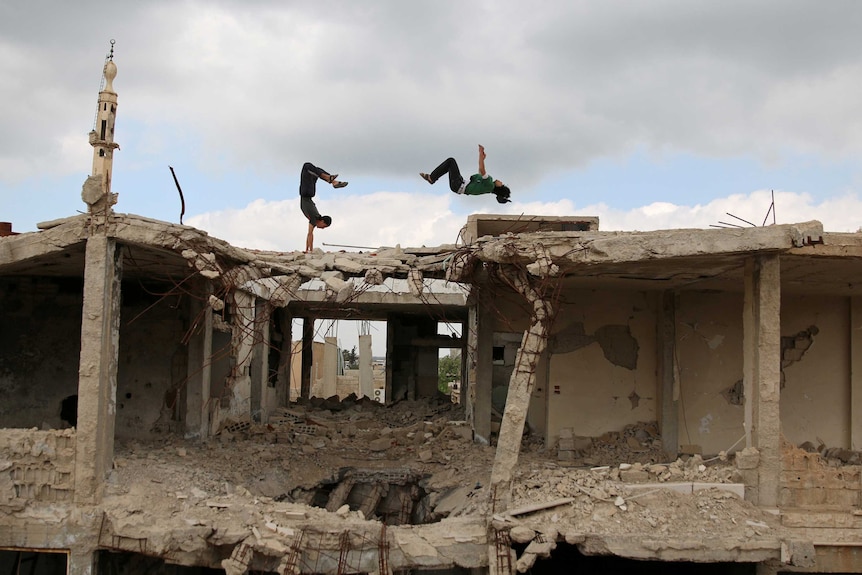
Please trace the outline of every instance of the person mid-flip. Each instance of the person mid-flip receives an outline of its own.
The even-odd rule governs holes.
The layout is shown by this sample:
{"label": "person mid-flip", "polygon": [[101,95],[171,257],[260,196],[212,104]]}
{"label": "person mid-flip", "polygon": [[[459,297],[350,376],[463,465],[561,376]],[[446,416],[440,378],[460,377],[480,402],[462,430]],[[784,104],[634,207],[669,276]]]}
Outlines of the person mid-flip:
{"label": "person mid-flip", "polygon": [[483,146],[479,144],[478,173],[471,176],[469,182],[465,182],[454,159],[450,157],[445,160],[429,174],[420,172],[420,176],[431,185],[448,172],[449,184],[451,191],[457,194],[476,195],[491,193],[495,194],[497,202],[502,204],[510,202],[510,189],[499,180],[495,180],[485,171],[485,151]]}
{"label": "person mid-flip", "polygon": [[308,220],[309,226],[306,241],[305,251],[310,253],[313,249],[313,234],[315,228],[325,228],[331,226],[331,216],[320,214],[313,200],[316,193],[316,181],[321,179],[329,183],[335,188],[341,188],[349,184],[346,182],[337,180],[337,174],[331,175],[324,170],[306,161],[302,168],[299,191],[302,212]]}

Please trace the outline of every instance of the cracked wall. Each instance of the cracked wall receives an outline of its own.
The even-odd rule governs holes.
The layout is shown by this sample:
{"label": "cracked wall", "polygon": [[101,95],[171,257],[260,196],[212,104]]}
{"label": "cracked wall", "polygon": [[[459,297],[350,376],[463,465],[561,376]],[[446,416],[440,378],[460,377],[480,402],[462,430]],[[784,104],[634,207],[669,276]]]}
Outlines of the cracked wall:
{"label": "cracked wall", "polygon": [[850,357],[850,318],[849,299],[840,297],[812,296],[783,296],[782,301],[782,318],[781,329],[783,348],[786,339],[808,330],[812,326],[816,327],[815,343],[806,348],[803,337],[788,353],[784,353],[783,386],[781,394],[782,431],[787,439],[797,445],[807,441],[817,444],[820,440],[828,447],[850,448],[850,365],[862,359]]}
{"label": "cracked wall", "polygon": [[744,408],[742,400],[737,405],[726,400],[727,390],[743,377],[743,353],[742,294],[726,292],[682,292],[677,299],[676,322],[676,359],[678,366],[678,383],[681,396],[680,409],[679,444],[701,445],[704,453],[716,453],[730,448],[744,433]]}
{"label": "cracked wall", "polygon": [[655,349],[656,301],[653,296],[642,292],[621,292],[602,290],[564,291],[560,311],[555,322],[551,342],[547,391],[548,427],[548,444],[553,444],[562,428],[572,428],[576,436],[597,437],[608,431],[618,431],[627,425],[656,419],[656,353]]}
{"label": "cracked wall", "polygon": [[[781,393],[782,434],[796,446],[807,441],[832,447],[850,448],[850,388],[849,301],[840,297],[784,295],[782,299],[781,316],[783,386]],[[681,412],[680,443],[701,445],[704,453],[713,453],[730,448],[744,433],[744,402],[742,383],[742,298],[740,294],[684,292],[678,298],[677,321],[677,357],[683,408]]]}

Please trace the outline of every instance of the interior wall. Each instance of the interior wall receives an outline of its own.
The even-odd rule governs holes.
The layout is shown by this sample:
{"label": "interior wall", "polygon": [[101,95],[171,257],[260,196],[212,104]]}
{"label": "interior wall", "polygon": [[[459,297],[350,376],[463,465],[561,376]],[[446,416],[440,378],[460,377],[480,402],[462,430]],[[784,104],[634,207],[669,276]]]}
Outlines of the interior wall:
{"label": "interior wall", "polygon": [[564,292],[549,344],[549,368],[547,382],[548,444],[553,444],[562,428],[572,428],[576,436],[598,437],[608,431],[617,431],[632,423],[656,420],[657,399],[656,386],[656,319],[655,298],[643,292],[621,292],[602,290],[580,290]]}
{"label": "interior wall", "polygon": [[[736,385],[743,379],[743,326],[742,322],[743,296],[741,292],[718,292],[684,291],[678,295],[675,319],[677,382],[679,389],[679,444],[700,445],[704,454],[715,454],[722,450],[729,450],[744,434],[744,405],[742,393],[735,393],[742,388]],[[739,443],[737,449],[744,447],[744,443]]]}
{"label": "interior wall", "polygon": [[784,296],[782,300],[781,326],[783,371],[783,384],[780,401],[782,432],[787,439],[797,445],[807,441],[815,445],[822,441],[828,447],[850,448],[850,307],[848,298],[820,296]]}
{"label": "interior wall", "polygon": [[123,439],[152,436],[156,434],[179,430],[179,390],[188,374],[182,357],[187,357],[188,349],[181,343],[186,327],[186,307],[178,296],[163,297],[170,286],[149,286],[145,289],[135,283],[123,283],[119,352],[115,437]]}
{"label": "interior wall", "polygon": [[[78,374],[80,354],[82,302],[82,279],[73,279],[28,277],[24,278],[0,278],[0,399],[0,428],[65,428],[76,419]],[[67,402],[66,421],[61,418],[61,407],[63,400],[74,396],[74,406]]]}

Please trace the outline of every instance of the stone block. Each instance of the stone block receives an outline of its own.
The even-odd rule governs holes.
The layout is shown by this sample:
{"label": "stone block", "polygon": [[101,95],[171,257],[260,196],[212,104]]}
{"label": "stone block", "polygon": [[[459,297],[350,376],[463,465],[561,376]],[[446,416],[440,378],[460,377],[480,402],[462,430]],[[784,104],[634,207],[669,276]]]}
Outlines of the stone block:
{"label": "stone block", "polygon": [[680,446],[679,450],[680,454],[691,455],[702,455],[702,446],[695,444],[685,444]]}
{"label": "stone block", "polygon": [[754,448],[746,448],[735,453],[735,461],[737,469],[744,470],[751,470],[756,469],[759,464],[759,459],[760,455],[758,450]]}
{"label": "stone block", "polygon": [[510,530],[509,535],[511,540],[516,543],[523,544],[531,542],[535,538],[536,532],[531,528],[524,526],[515,526]]}
{"label": "stone block", "polygon": [[793,494],[795,490],[785,487],[781,487],[779,491],[779,498],[778,505],[783,508],[790,507],[796,507],[795,502],[793,499]]}
{"label": "stone block", "polygon": [[556,542],[548,540],[540,542],[536,540],[530,542],[525,550],[525,554],[534,554],[539,557],[546,558],[550,557],[551,552],[556,546]]}
{"label": "stone block", "polygon": [[391,446],[392,442],[391,438],[387,437],[383,437],[371,441],[369,444],[369,449],[376,452],[388,450]]}
{"label": "stone block", "polygon": [[620,480],[629,483],[642,483],[650,480],[650,474],[646,471],[634,469],[620,470]]}
{"label": "stone block", "polygon": [[536,554],[524,552],[517,560],[516,565],[516,569],[518,573],[525,573],[531,570],[535,563],[537,558]]}
{"label": "stone block", "polygon": [[860,492],[846,489],[825,489],[825,504],[830,506],[834,505],[848,508],[857,507],[860,505]]}
{"label": "stone block", "polygon": [[791,461],[790,468],[795,470],[804,471],[810,468],[815,468],[819,462],[819,455],[815,453],[794,452]]}
{"label": "stone block", "polygon": [[759,471],[756,469],[744,469],[740,470],[738,469],[734,477],[734,482],[740,482],[751,487],[756,487],[759,482]]}
{"label": "stone block", "polygon": [[816,563],[816,553],[814,545],[811,541],[783,541],[781,545],[781,558],[783,563],[792,565],[801,568],[807,568],[814,567]]}
{"label": "stone block", "polygon": [[560,430],[560,434],[559,436],[561,440],[564,439],[572,439],[574,436],[573,429],[571,428],[563,428]]}
{"label": "stone block", "polygon": [[817,506],[824,505],[826,501],[826,490],[822,488],[811,488],[807,489],[794,490],[793,498],[798,506],[802,507]]}
{"label": "stone block", "polygon": [[576,458],[576,452],[568,450],[559,450],[557,454],[557,459],[560,461],[574,461]]}

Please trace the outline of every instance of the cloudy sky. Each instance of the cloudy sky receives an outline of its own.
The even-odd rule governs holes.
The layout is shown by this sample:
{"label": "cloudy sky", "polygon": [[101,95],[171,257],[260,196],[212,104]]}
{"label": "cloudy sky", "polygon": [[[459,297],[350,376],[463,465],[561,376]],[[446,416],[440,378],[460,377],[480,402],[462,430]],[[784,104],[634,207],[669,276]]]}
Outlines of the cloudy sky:
{"label": "cloudy sky", "polygon": [[[317,204],[335,223],[315,235],[318,247],[440,244],[453,242],[470,212],[599,216],[602,230],[643,230],[740,222],[726,213],[763,224],[774,192],[777,223],[819,219],[832,231],[856,231],[862,224],[862,113],[862,34],[862,3],[854,1],[734,0],[653,0],[646,2],[551,0],[546,2],[418,0],[354,1],[85,1],[35,0],[0,3],[0,220],[12,221],[15,231],[35,231],[37,222],[68,216],[85,209],[79,190],[91,167],[92,148],[88,144],[105,55],[115,38],[116,90],[119,96],[113,188],[119,195],[117,210],[178,223],[181,205],[168,166],[175,168],[186,198],[185,222],[242,247],[285,250],[303,249],[306,228],[297,196],[299,166],[308,159],[351,182],[341,190],[319,185]],[[431,187],[417,176],[451,155],[468,175],[476,170],[478,143],[486,146],[488,173],[510,185],[514,202],[501,207],[491,196],[458,197],[442,181]]]}
{"label": "cloudy sky", "polygon": [[[186,199],[185,222],[244,248],[302,250],[306,228],[296,191],[301,163],[312,161],[351,182],[345,189],[318,186],[317,205],[334,219],[333,227],[316,233],[316,245],[332,251],[344,246],[421,246],[454,242],[469,213],[599,216],[602,230],[645,230],[741,222],[726,213],[763,225],[774,194],[777,223],[819,219],[831,231],[856,231],[862,224],[862,96],[862,2],[774,0],[652,0],[648,1],[400,0],[327,1],[249,0],[172,1],[8,0],[0,3],[0,216],[22,232],[35,230],[38,222],[69,216],[85,209],[79,192],[92,164],[89,142],[105,56],[115,39],[116,89],[119,96],[113,190],[120,195],[116,210],[179,223],[181,204],[168,167],[174,166]],[[443,180],[432,187],[417,176],[453,155],[467,176],[476,169],[478,143],[487,147],[487,171],[511,186],[514,202],[501,207],[491,196],[461,197],[451,193]]]}

